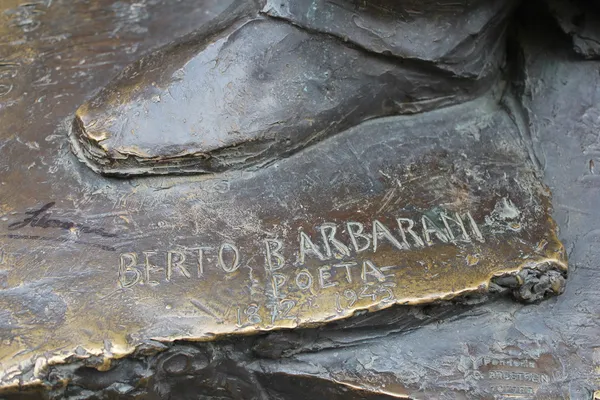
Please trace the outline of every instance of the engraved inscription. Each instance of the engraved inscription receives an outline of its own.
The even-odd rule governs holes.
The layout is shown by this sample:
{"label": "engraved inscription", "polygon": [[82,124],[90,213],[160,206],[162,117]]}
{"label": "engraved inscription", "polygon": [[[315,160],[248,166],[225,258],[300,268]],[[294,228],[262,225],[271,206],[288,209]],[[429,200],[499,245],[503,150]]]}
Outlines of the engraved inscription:
{"label": "engraved inscription", "polygon": [[550,383],[551,379],[549,375],[540,370],[540,366],[536,360],[530,359],[523,359],[492,357],[483,357],[476,362],[477,372],[481,374],[482,382],[488,389],[492,393],[498,395],[507,395],[515,397],[520,397],[530,395],[534,395],[542,385]]}
{"label": "engraved inscription", "polygon": [[[394,251],[410,251],[439,243],[443,244],[461,242],[470,243],[474,240],[484,243],[484,238],[470,212],[462,214],[456,213],[451,217],[446,212],[440,212],[434,220],[432,216],[422,216],[418,223],[413,219],[398,217],[394,228],[388,226],[378,219],[374,219],[368,229],[364,224],[352,221],[340,224],[328,222],[319,225],[316,232],[310,233],[299,230],[298,235],[298,242],[296,254],[291,256],[281,240],[266,238],[262,240],[265,262],[265,269],[272,274],[281,270],[295,260],[294,266],[301,267],[311,260],[323,262],[336,259],[351,258],[364,252],[378,253],[385,244]],[[165,250],[164,255],[165,282],[171,282],[174,272],[188,279],[193,277],[192,271],[196,271],[196,277],[200,278],[204,275],[208,256],[214,257],[216,248],[216,265],[225,274],[236,273],[245,258],[235,243],[222,243],[217,246],[200,246],[182,250]],[[384,282],[385,278],[381,270],[369,260],[360,263],[354,260],[341,263],[328,263],[319,267],[315,271],[304,270],[297,272],[294,278],[299,288],[305,290],[311,287],[316,276],[320,288],[334,287],[338,284],[333,279],[340,269],[348,284],[353,282],[353,270],[360,270],[360,277],[364,282],[375,281]],[[152,283],[151,273],[161,268],[154,265],[152,260],[159,256],[158,251],[142,251],[143,258],[134,253],[122,253],[119,268],[119,282],[124,286],[129,287],[141,282]],[[134,272],[140,259],[144,259],[143,278]]]}
{"label": "engraved inscription", "polygon": [[[391,303],[403,296],[404,278],[408,266],[403,264],[403,259],[427,250],[433,246],[460,247],[461,251],[472,247],[474,255],[465,255],[467,260],[462,268],[471,268],[479,263],[472,260],[478,257],[477,244],[486,242],[481,229],[469,211],[456,212],[437,209],[418,216],[397,215],[392,218],[373,218],[369,223],[354,221],[326,221],[313,225],[314,229],[298,228],[295,239],[292,231],[285,235],[287,239],[265,237],[239,243],[232,239],[219,243],[197,243],[191,246],[160,250],[154,249],[123,253],[119,256],[117,281],[120,287],[130,289],[139,286],[153,287],[167,284],[190,285],[195,281],[206,282],[221,277],[226,281],[235,280],[239,295],[234,302],[242,300],[240,304],[230,305],[225,315],[217,316],[205,304],[191,301],[195,308],[215,318],[219,323],[235,314],[235,323],[239,328],[260,324],[274,325],[279,321],[295,321],[300,313],[311,307],[337,314],[352,312],[355,307]],[[409,267],[429,271],[427,264],[413,258]],[[381,262],[395,253],[399,254],[394,265]],[[522,375],[522,380],[542,381],[542,376]],[[434,279],[438,274],[426,272],[424,276]],[[316,305],[315,300],[325,304]]]}

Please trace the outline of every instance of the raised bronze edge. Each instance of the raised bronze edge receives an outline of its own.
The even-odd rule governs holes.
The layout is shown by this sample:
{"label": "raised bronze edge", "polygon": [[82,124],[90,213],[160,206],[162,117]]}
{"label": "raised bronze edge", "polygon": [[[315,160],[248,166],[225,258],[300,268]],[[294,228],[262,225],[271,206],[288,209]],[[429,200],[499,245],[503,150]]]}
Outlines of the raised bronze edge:
{"label": "raised bronze edge", "polygon": [[[556,241],[561,247],[554,255],[558,257],[548,257],[525,261],[517,267],[507,270],[491,273],[485,281],[476,286],[465,288],[455,292],[419,298],[414,297],[391,303],[382,303],[355,309],[351,315],[336,316],[326,320],[304,322],[300,324],[294,323],[287,327],[281,326],[266,328],[246,327],[227,333],[215,333],[207,332],[205,336],[190,337],[186,336],[156,337],[147,339],[163,343],[170,343],[178,341],[193,342],[206,342],[211,341],[218,337],[222,338],[240,336],[247,336],[279,330],[289,330],[297,328],[310,328],[321,326],[326,323],[349,318],[364,311],[371,312],[386,309],[396,305],[420,305],[455,300],[467,295],[488,293],[490,285],[495,278],[510,276],[514,276],[527,269],[543,272],[554,270],[566,275],[568,267],[562,244]],[[0,376],[0,393],[17,389],[27,388],[44,387],[44,381],[40,378],[50,366],[66,364],[74,358],[80,361],[84,361],[94,357],[103,361],[89,366],[101,371],[110,370],[112,361],[127,357],[135,353],[139,345],[125,347],[115,344],[108,355],[103,349],[86,350],[87,354],[82,355],[76,354],[72,351],[67,354],[55,355],[48,358],[44,357],[37,357],[34,361],[9,368],[4,375],[12,375],[7,379]],[[29,372],[33,372],[33,377],[28,381],[22,381],[20,377]]]}

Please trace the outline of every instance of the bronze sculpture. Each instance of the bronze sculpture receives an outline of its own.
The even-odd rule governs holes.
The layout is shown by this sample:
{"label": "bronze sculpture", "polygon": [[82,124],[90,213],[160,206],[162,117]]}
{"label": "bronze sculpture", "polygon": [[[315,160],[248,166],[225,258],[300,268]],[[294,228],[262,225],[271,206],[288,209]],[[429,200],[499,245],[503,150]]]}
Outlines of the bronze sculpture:
{"label": "bronze sculpture", "polygon": [[478,98],[497,80],[504,57],[504,41],[507,17],[513,7],[513,1],[481,1],[460,5],[450,2],[343,1],[289,2],[237,1],[207,26],[153,52],[130,66],[78,110],[74,121],[72,142],[82,160],[98,172],[121,175],[214,172],[271,162],[367,120],[385,116],[418,113]]}
{"label": "bronze sculpture", "polygon": [[[557,236],[549,193],[540,178],[540,167],[552,172],[549,183],[558,188],[558,224],[569,233],[583,228],[575,216],[565,221],[564,212],[594,221],[589,190],[564,205],[566,181],[594,188],[597,113],[592,105],[579,115],[575,104],[556,102],[554,81],[576,98],[582,98],[581,76],[590,76],[595,64],[576,64],[564,35],[551,27],[555,1],[538,27],[531,22],[541,3],[516,9],[511,2],[448,2],[431,7],[428,2],[281,2],[210,5],[226,14],[187,36],[174,31],[165,46],[149,53],[111,81],[91,82],[63,107],[66,65],[77,83],[95,79],[104,56],[77,44],[54,61],[35,64],[32,88],[44,88],[25,106],[26,89],[6,86],[6,126],[2,132],[3,182],[0,299],[4,316],[0,362],[3,396],[75,397],[170,398],[398,398],[575,398],[593,395],[593,351],[582,350],[596,341],[586,328],[562,328],[560,320],[579,321],[594,308],[571,293],[538,305],[539,300],[564,292],[567,255]],[[97,10],[114,9],[108,24],[129,21],[102,34],[120,43],[145,32],[161,10],[195,26],[193,1],[184,12],[166,3],[127,5],[105,1]],[[23,5],[6,35],[22,30],[29,41],[10,47],[20,60],[43,46],[29,37],[42,30],[41,38],[60,41],[49,26],[36,28],[35,17],[46,23],[64,12],[85,15],[85,9],[68,10],[61,4]],[[589,174],[579,181],[553,177],[563,173],[560,152],[569,149],[554,132],[563,124],[583,149]],[[30,127],[21,127],[26,108],[39,110]],[[584,55],[593,58],[593,41],[586,30]],[[497,293],[507,293],[531,307],[504,300]],[[595,234],[593,228],[580,240],[591,245]],[[72,124],[72,112],[88,96]],[[44,79],[44,65],[57,67]],[[70,143],[86,166],[70,154]],[[565,29],[580,43],[577,29]],[[572,83],[561,81],[561,74],[571,74]],[[590,362],[572,359],[573,350]],[[7,63],[3,71],[14,74],[15,68]],[[565,59],[580,69],[562,67]]]}

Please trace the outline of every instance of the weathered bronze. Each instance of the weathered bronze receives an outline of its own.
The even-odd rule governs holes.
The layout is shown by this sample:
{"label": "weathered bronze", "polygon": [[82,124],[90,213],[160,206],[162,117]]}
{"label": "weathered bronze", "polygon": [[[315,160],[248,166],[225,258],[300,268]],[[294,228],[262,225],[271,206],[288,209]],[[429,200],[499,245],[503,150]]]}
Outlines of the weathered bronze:
{"label": "weathered bronze", "polygon": [[[2,3],[0,90],[0,398],[351,398],[492,398],[592,399],[598,389],[597,282],[597,171],[599,119],[595,101],[599,86],[596,61],[582,62],[561,30],[554,28],[554,6],[529,5],[517,10],[511,2],[431,3],[408,2],[398,9],[390,2],[282,2],[234,5],[191,1],[103,2]],[[565,290],[567,249],[574,269],[565,295],[539,302]],[[219,43],[220,57],[207,57],[205,44]],[[233,117],[227,122],[211,112],[224,109]],[[205,130],[183,131],[181,127],[196,123]],[[237,94],[231,100],[218,94],[228,88]],[[215,89],[204,96],[194,83]],[[237,66],[240,79],[228,81]],[[181,80],[169,80],[184,68]],[[170,116],[191,115],[186,122]],[[252,51],[272,58],[252,58]],[[512,36],[504,35],[510,19]],[[405,30],[394,31],[396,20]],[[328,71],[335,77],[317,78]]]}
{"label": "weathered bronze", "polygon": [[[115,175],[216,172],[270,163],[369,119],[392,115],[418,113],[470,100],[482,95],[498,77],[504,54],[503,38],[507,15],[512,9],[512,1],[480,1],[470,4],[425,1],[415,5],[417,14],[404,16],[408,5],[389,1],[383,9],[379,1],[355,2],[344,0],[337,4],[326,1],[271,1],[236,1],[214,22],[147,55],[125,69],[113,81],[77,110],[72,131],[72,142],[78,156],[95,171]],[[432,24],[428,32],[423,30],[423,23]],[[435,30],[436,38],[428,36]]]}
{"label": "weathered bronze", "polygon": [[[89,200],[86,212],[65,208],[58,192],[29,208],[5,202],[13,211],[5,223],[4,249],[10,272],[3,307],[17,327],[38,320],[28,333],[37,349],[24,353],[21,336],[8,330],[1,357],[16,366],[25,360],[61,363],[75,355],[99,357],[99,368],[109,368],[111,359],[129,355],[145,341],[210,340],[225,335],[314,326],[353,315],[360,310],[376,311],[397,304],[420,304],[472,294],[483,294],[498,287],[511,288],[520,300],[535,301],[564,289],[565,256],[551,219],[547,189],[539,182],[521,140],[504,135],[515,125],[497,103],[493,93],[477,102],[405,119],[374,121],[338,135],[320,145],[263,170],[187,181],[179,179],[113,183]],[[39,288],[51,315],[34,309],[21,316],[27,293],[20,288],[43,281]],[[44,252],[44,267],[31,283],[32,245]],[[449,114],[460,114],[456,129],[434,136],[424,136],[422,132],[438,132]],[[9,364],[3,379],[6,385],[17,384],[24,368],[11,369]],[[66,190],[53,183],[54,190]]]}

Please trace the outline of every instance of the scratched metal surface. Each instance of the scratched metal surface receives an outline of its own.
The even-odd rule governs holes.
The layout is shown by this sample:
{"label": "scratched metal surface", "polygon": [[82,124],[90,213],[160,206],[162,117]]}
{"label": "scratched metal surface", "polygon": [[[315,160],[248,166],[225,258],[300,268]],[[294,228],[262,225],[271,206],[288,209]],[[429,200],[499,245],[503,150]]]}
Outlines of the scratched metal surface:
{"label": "scratched metal surface", "polygon": [[[81,159],[97,172],[111,175],[178,174],[217,172],[268,164],[367,120],[385,116],[414,114],[468,101],[481,96],[497,78],[504,59],[503,33],[507,15],[513,9],[511,1],[458,3],[451,1],[422,2],[419,10],[405,17],[382,10],[382,2],[325,2],[294,1],[294,8],[282,2],[265,5],[261,13],[262,1],[237,1],[216,21],[139,60],[77,110],[72,132],[73,145]],[[383,47],[366,26],[377,25],[378,36],[390,38]],[[410,5],[399,2],[397,7],[410,14]],[[422,34],[423,30],[434,33],[445,40]],[[402,32],[402,37],[395,37],[393,32]],[[207,46],[207,36],[212,38]]]}
{"label": "scratched metal surface", "polygon": [[[560,225],[560,237],[567,246],[572,268],[566,294],[539,304],[525,306],[503,298],[474,306],[456,305],[385,310],[322,330],[307,330],[201,345],[151,345],[163,351],[158,358],[118,362],[101,380],[94,370],[107,371],[112,364],[100,356],[74,375],[80,387],[118,394],[142,377],[126,371],[145,362],[157,371],[156,384],[149,398],[167,397],[177,384],[195,382],[195,387],[209,391],[221,385],[232,398],[305,398],[306,392],[336,398],[492,398],[589,399],[597,387],[598,343],[595,245],[599,221],[596,171],[600,122],[595,105],[598,63],[580,61],[569,52],[568,42],[530,37],[527,86],[533,100],[528,102],[532,141],[554,195],[555,218]],[[227,194],[241,181],[256,179],[255,173],[235,175],[235,180],[220,177],[122,181],[98,178],[71,156],[65,134],[74,109],[123,66],[145,50],[189,30],[214,14],[204,12],[224,5],[207,3],[204,10],[194,2],[179,2],[177,8],[166,2],[44,2],[19,6],[18,2],[2,2],[2,90],[2,208],[3,229],[24,217],[23,212],[55,201],[63,222],[45,220],[45,227],[22,226],[26,231],[5,234],[39,236],[48,229],[84,231],[79,237],[56,235],[53,242],[31,239],[34,247],[23,237],[5,238],[1,261],[6,268],[0,276],[0,285],[18,296],[25,293],[38,308],[19,311],[34,335],[19,342],[3,341],[0,353],[15,355],[15,348],[30,348],[49,339],[64,321],[75,324],[80,339],[108,354],[142,340],[134,327],[143,325],[145,316],[159,322],[151,329],[183,331],[184,322],[167,318],[179,301],[164,284],[142,288],[153,293],[135,299],[151,301],[144,313],[131,313],[126,295],[94,316],[85,311],[89,304],[119,296],[118,273],[120,255],[134,253],[143,260],[143,251],[153,251],[165,259],[181,238],[177,224],[189,224],[172,216],[189,217],[191,209],[168,211],[165,205],[176,204],[168,193],[180,193],[191,187],[203,188],[196,196],[209,205],[199,216],[198,236],[207,226],[217,244],[229,239],[227,232],[236,230],[254,238],[252,214],[214,215],[227,203]],[[442,121],[458,111],[470,127],[484,116],[491,117],[482,130],[485,141],[507,140],[500,153],[524,161],[506,172],[528,177],[541,192],[526,165],[521,139],[508,115],[494,104],[494,93],[484,100],[417,119],[425,132],[447,128]],[[346,159],[367,169],[342,193],[324,192],[318,175],[304,174],[308,182],[291,182],[286,185],[313,187],[325,206],[334,200],[347,199],[350,219],[372,189],[378,210],[387,204],[384,197],[397,183],[386,178],[398,172],[396,164],[380,170],[377,163],[364,164],[350,148]],[[58,287],[77,301],[79,312],[65,312],[65,304],[47,288]],[[33,287],[12,286],[10,266],[26,270]],[[511,192],[504,186],[504,196],[489,196],[488,206],[470,210],[480,220]],[[460,282],[461,287],[472,287],[488,280],[492,271],[483,268],[474,285]],[[553,228],[548,218],[539,223],[537,240]],[[497,241],[486,250],[497,255],[510,250]],[[117,240],[111,236],[116,226],[134,232]],[[138,274],[124,270],[122,285],[136,281]],[[103,343],[109,332],[117,332],[124,342]],[[48,371],[40,362],[23,380]],[[296,196],[281,200],[299,206],[291,211],[304,215]],[[11,330],[10,313],[3,312],[2,329]],[[377,130],[384,140],[394,136],[381,125]],[[203,364],[211,376],[193,377]],[[70,359],[89,358],[84,348]],[[215,311],[201,303],[203,318]],[[490,133],[503,128],[509,133],[497,138]],[[468,131],[455,149],[466,148]],[[30,356],[21,354],[13,358],[27,364]],[[236,330],[237,313],[227,322]],[[68,371],[55,368],[55,380]],[[151,214],[156,217],[140,222],[138,216]],[[40,324],[50,326],[50,331],[35,331]],[[538,193],[537,200],[545,211],[544,196]],[[61,270],[61,256],[72,267]],[[106,191],[120,194],[107,201]],[[369,211],[362,221],[366,223],[375,213]],[[242,315],[251,318],[254,313],[245,308]],[[248,221],[224,227],[227,221]],[[393,128],[414,122],[401,120]],[[82,225],[64,225],[65,219]],[[156,246],[157,234],[164,246]],[[555,250],[546,255],[558,259]],[[558,245],[550,235],[548,243]]]}

